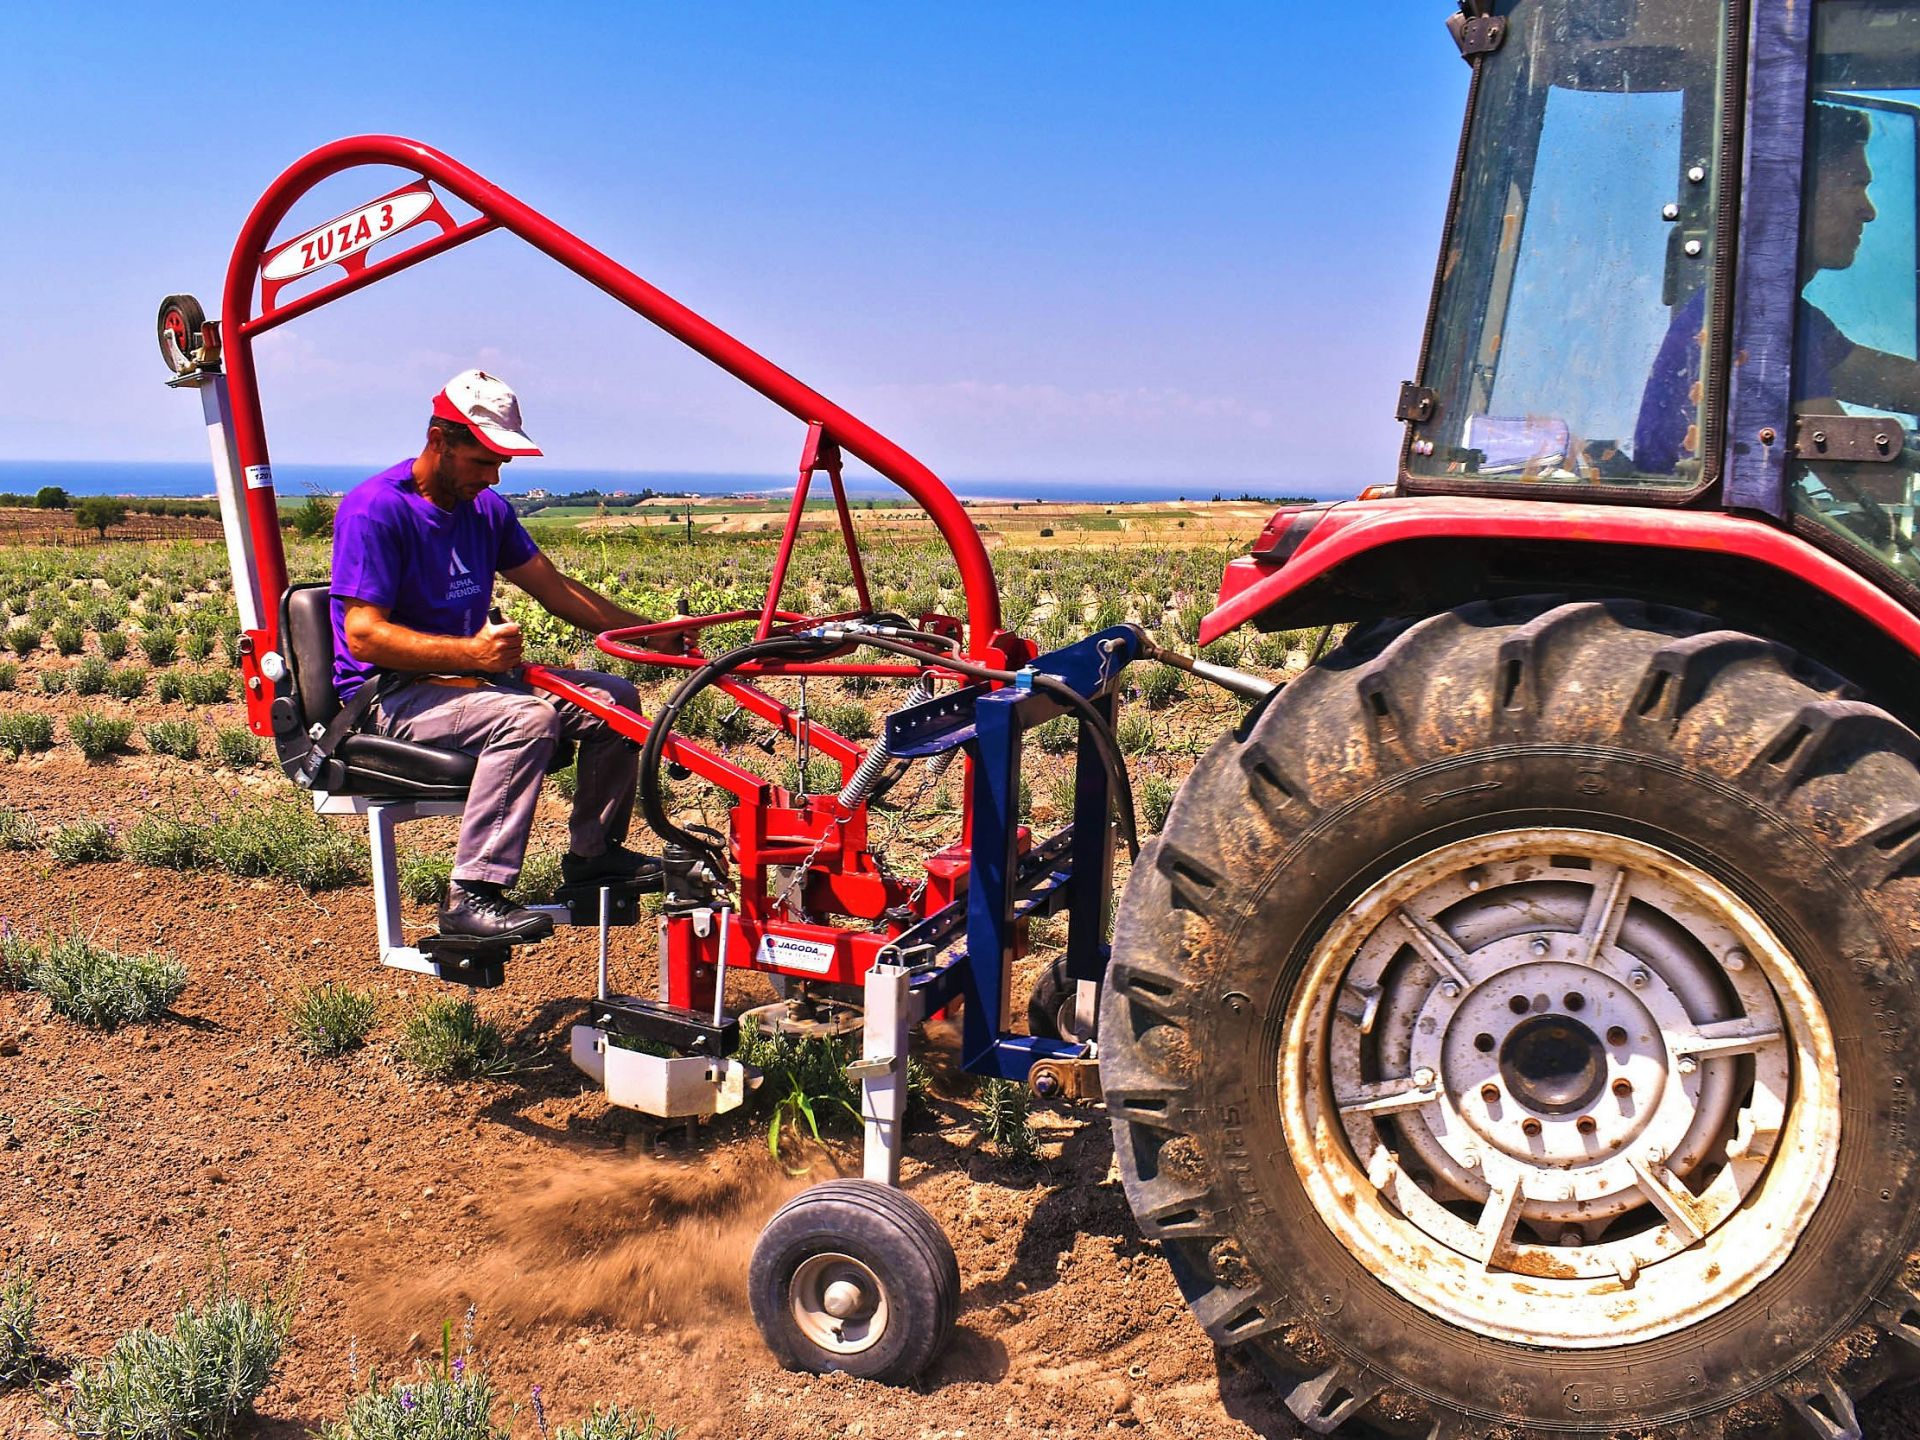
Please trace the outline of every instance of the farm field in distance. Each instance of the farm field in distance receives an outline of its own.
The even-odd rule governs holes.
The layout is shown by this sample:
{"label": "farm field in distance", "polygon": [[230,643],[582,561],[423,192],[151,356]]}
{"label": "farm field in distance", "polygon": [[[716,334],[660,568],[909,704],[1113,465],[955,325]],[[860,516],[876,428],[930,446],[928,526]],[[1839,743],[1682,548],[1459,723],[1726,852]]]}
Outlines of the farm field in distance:
{"label": "farm field in distance", "polygon": [[[377,965],[363,826],[316,818],[245,726],[232,659],[237,627],[217,522],[141,516],[181,538],[58,544],[57,512],[1,511],[0,597],[0,916],[14,951],[81,939],[122,953],[157,952],[184,964],[187,983],[162,1016],[108,1033],[53,1013],[41,992],[0,987],[0,1269],[33,1276],[52,1384],[138,1326],[161,1327],[225,1265],[238,1293],[289,1286],[295,1307],[286,1355],[259,1403],[258,1434],[293,1438],[340,1419],[350,1393],[439,1361],[444,1325],[498,1386],[496,1423],[531,1437],[616,1401],[651,1411],[686,1437],[1011,1434],[1291,1435],[1284,1410],[1253,1373],[1217,1356],[1128,1212],[1098,1107],[1032,1106],[1032,1159],[981,1136],[982,1097],[929,1036],[926,1101],[908,1145],[905,1182],[952,1236],[964,1281],[959,1332],[937,1368],[914,1390],[783,1372],[763,1348],[744,1301],[746,1260],[763,1219],[798,1187],[859,1168],[857,1137],[822,1105],[824,1143],[784,1125],[778,1159],[768,1152],[772,1081],[754,1107],[690,1134],[613,1107],[566,1059],[567,1034],[594,982],[593,934],[574,929],[518,955],[503,987],[473,997],[504,1052],[492,1077],[434,1080],[400,1055],[421,1006],[452,989]],[[1129,618],[1186,647],[1229,556],[1245,550],[1268,506],[995,506],[979,508],[1000,578],[1006,623],[1050,647]],[[699,506],[691,544],[679,526],[584,517],[532,524],[561,565],[649,614],[759,602],[781,512]],[[1239,701],[1141,671],[1120,722],[1145,829],[1155,829],[1197,753],[1240,714]],[[910,511],[857,509],[876,603],[908,613],[961,609],[945,550]],[[873,819],[900,874],[957,836],[959,767],[929,789],[911,772]],[[366,1045],[334,1058],[305,1054],[293,1026],[301,996],[318,985],[364,993],[376,1006]],[[1071,813],[1070,732],[1057,724],[1029,744],[1022,804],[1040,835]],[[793,749],[715,703],[689,710],[687,729],[772,779],[796,780]],[[403,829],[409,933],[430,930],[454,822],[429,820]],[[853,602],[836,534],[807,534],[787,584],[790,605],[826,612]],[[862,739],[899,697],[893,689],[811,682],[815,718]],[[1226,641],[1209,656],[1281,676],[1305,663],[1318,631]],[[591,662],[591,643],[502,591],[536,661]],[[549,782],[523,885],[550,886],[565,838],[564,774]],[[615,988],[652,993],[655,961],[648,925],[614,933]],[[35,1433],[43,1417],[31,1388],[0,1390],[0,1435]],[[720,793],[680,780],[673,797],[682,816],[723,823]],[[295,581],[325,578],[329,545],[288,535]],[[1016,980],[1016,1005],[1062,937],[1039,926]],[[667,685],[643,673],[646,709],[657,709]]]}

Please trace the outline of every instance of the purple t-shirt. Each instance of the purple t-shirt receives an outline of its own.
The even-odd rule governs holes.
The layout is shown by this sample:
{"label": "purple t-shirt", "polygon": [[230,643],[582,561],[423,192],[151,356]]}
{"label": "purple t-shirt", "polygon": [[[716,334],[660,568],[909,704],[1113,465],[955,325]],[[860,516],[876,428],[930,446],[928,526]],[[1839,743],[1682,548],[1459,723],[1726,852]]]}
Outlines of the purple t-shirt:
{"label": "purple t-shirt", "polygon": [[344,704],[377,669],[353,658],[345,640],[343,596],[384,607],[396,623],[424,633],[463,637],[478,633],[487,617],[496,572],[514,569],[534,557],[539,551],[508,503],[491,489],[447,512],[419,493],[412,480],[413,460],[407,459],[361,482],[343,499],[335,516],[331,586],[335,690]]}

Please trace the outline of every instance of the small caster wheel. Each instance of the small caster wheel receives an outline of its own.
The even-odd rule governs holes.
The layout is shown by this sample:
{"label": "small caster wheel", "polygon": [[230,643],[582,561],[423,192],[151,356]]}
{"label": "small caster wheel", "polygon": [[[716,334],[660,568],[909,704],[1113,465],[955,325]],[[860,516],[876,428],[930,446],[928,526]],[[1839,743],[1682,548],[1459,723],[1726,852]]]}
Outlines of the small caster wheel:
{"label": "small caster wheel", "polygon": [[769,1220],[754,1247],[749,1274],[749,1293],[754,1320],[767,1345],[786,1367],[820,1373],[839,1371],[896,1384],[913,1380],[927,1367],[945,1343],[957,1316],[960,1287],[957,1263],[949,1241],[926,1209],[896,1189],[869,1180],[828,1180],[793,1197]]}
{"label": "small caster wheel", "polygon": [[1027,1009],[1029,1033],[1036,1037],[1082,1043],[1093,1038],[1091,1030],[1083,1034],[1077,1023],[1077,982],[1067,972],[1066,956],[1062,954],[1054,958],[1034,983]]}
{"label": "small caster wheel", "polygon": [[194,354],[200,347],[205,314],[195,297],[184,295],[169,295],[161,303],[157,322],[158,338],[163,359],[176,376],[190,375],[197,367]]}

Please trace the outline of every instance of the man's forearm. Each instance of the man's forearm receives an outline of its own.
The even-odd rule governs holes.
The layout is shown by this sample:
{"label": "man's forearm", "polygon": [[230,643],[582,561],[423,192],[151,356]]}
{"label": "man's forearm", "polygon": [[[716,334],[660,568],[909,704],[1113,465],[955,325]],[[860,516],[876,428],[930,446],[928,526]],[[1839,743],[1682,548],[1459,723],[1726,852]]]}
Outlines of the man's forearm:
{"label": "man's forearm", "polygon": [[385,669],[422,673],[453,672],[476,668],[471,639],[426,633],[386,620],[364,626],[348,635],[349,648],[355,659]]}

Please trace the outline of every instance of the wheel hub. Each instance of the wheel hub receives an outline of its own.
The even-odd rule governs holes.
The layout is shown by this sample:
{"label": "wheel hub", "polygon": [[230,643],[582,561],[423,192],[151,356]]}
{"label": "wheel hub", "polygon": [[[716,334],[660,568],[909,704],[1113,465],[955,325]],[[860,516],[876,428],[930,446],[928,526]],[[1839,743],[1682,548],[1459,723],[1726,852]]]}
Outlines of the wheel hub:
{"label": "wheel hub", "polygon": [[846,1253],[824,1252],[807,1257],[796,1269],[788,1290],[792,1319],[809,1341],[833,1355],[852,1355],[869,1349],[883,1337],[891,1317],[885,1291],[874,1271],[863,1261]]}
{"label": "wheel hub", "polygon": [[1809,984],[1757,914],[1700,870],[1654,847],[1595,831],[1528,831],[1475,837],[1437,850],[1379,882],[1329,933],[1315,951],[1282,1057],[1281,1098],[1293,1161],[1329,1228],[1392,1287],[1481,1332],[1536,1343],[1608,1345],[1667,1332],[1729,1303],[1779,1265],[1831,1176],[1839,1115],[1830,1030]]}

